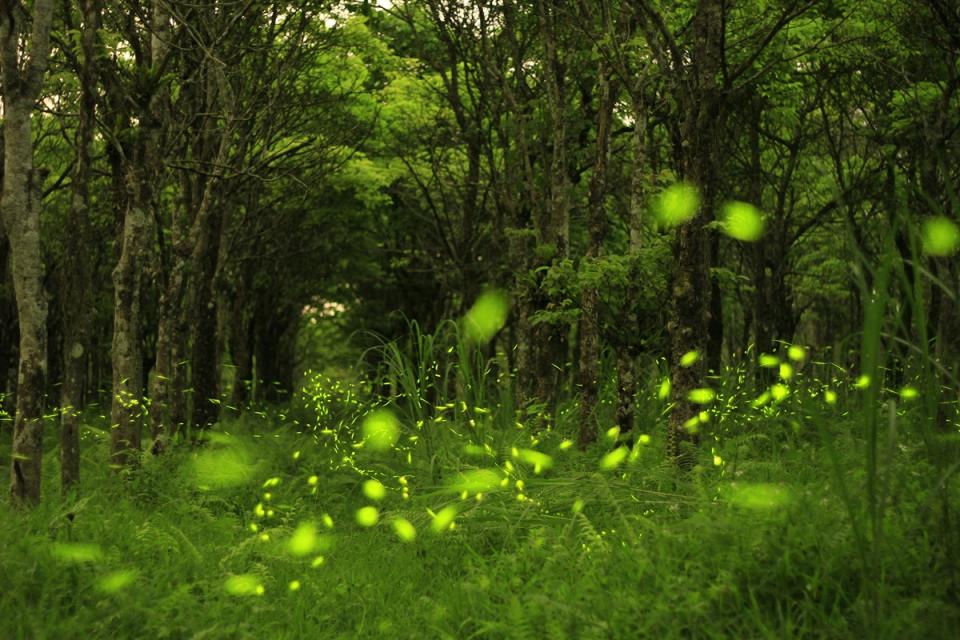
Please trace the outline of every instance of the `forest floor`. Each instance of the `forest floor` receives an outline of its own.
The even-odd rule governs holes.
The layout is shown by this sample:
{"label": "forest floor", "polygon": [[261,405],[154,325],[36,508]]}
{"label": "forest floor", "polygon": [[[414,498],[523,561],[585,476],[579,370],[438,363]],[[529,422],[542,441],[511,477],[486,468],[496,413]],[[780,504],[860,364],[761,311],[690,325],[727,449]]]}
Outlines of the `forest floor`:
{"label": "forest floor", "polygon": [[[663,460],[662,409],[648,409],[649,431],[621,450],[615,431],[583,453],[561,435],[564,430],[507,421],[497,428],[488,410],[458,402],[432,408],[433,419],[401,434],[385,433],[390,447],[370,447],[378,435],[367,401],[339,383],[329,383],[287,407],[247,414],[219,425],[204,448],[181,446],[161,458],[147,457],[137,472],[117,474],[108,470],[105,426],[93,407],[84,435],[83,482],[77,497],[58,498],[54,425],[48,435],[44,502],[32,512],[21,513],[0,502],[0,638],[792,638],[797,637],[956,638],[960,620],[957,598],[956,489],[931,462],[908,407],[890,420],[892,441],[875,473],[868,473],[855,394],[830,407],[798,392],[778,407],[718,410],[695,469],[682,473]],[[732,408],[735,399],[720,394],[718,401]]]}

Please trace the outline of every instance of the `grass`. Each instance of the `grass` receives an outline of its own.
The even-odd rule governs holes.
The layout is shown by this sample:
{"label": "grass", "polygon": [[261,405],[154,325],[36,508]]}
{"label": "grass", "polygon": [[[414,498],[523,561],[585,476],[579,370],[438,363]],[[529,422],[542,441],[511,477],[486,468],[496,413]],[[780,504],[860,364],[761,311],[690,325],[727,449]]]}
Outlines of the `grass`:
{"label": "grass", "polygon": [[[37,510],[24,514],[0,505],[0,638],[295,638],[308,637],[459,638],[635,638],[954,637],[960,621],[956,589],[955,533],[942,506],[957,505],[956,484],[927,453],[931,437],[950,447],[951,437],[930,435],[923,403],[898,402],[891,392],[856,389],[852,380],[828,381],[839,393],[837,405],[824,403],[825,383],[797,374],[785,399],[760,406],[744,372],[730,371],[719,381],[700,461],[692,473],[680,474],[662,460],[664,411],[655,384],[645,391],[638,422],[647,433],[619,466],[605,470],[601,461],[618,445],[613,434],[584,453],[568,447],[560,427],[536,431],[502,414],[507,407],[475,407],[454,398],[437,406],[414,394],[419,423],[403,417],[397,446],[385,452],[368,451],[360,436],[363,417],[378,403],[363,386],[313,375],[291,405],[223,423],[209,447],[178,449],[123,477],[108,472],[102,430],[86,432],[81,498],[56,499],[56,451],[45,461],[47,498]],[[895,427],[884,454],[866,459],[871,431],[863,427],[866,403],[879,402],[877,429]],[[405,543],[393,530],[399,517],[416,527],[416,540]],[[378,524],[358,525],[355,513],[367,505],[377,507]],[[379,502],[363,494],[364,481],[381,481],[387,493]],[[389,408],[405,417],[408,388],[400,387]],[[455,512],[452,529],[438,519],[446,506]],[[870,496],[880,478],[884,491]]]}

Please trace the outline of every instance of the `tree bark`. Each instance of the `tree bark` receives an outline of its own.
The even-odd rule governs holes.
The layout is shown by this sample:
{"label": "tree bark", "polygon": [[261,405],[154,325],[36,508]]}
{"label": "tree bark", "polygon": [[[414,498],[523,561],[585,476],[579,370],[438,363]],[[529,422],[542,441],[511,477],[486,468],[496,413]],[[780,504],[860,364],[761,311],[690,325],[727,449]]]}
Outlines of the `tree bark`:
{"label": "tree bark", "polygon": [[218,252],[216,239],[219,235],[219,222],[223,217],[216,212],[208,230],[212,237],[196,246],[196,259],[192,289],[195,297],[191,306],[194,320],[192,328],[192,380],[194,404],[192,420],[193,426],[201,432],[205,431],[219,419],[219,380],[220,376],[218,356],[217,308],[215,296],[212,287]]}
{"label": "tree bark", "polygon": [[[589,186],[588,219],[588,244],[585,259],[587,265],[601,256],[608,225],[606,208],[607,180],[611,128],[616,90],[611,86],[610,71],[606,62],[600,62],[598,70],[598,90],[599,98],[594,166]],[[598,375],[600,348],[600,320],[598,310],[599,294],[598,287],[588,282],[582,286],[580,303],[581,311],[579,330],[580,342],[579,367],[578,371],[580,394],[578,443],[583,449],[597,438],[596,412],[599,392]]]}
{"label": "tree bark", "polygon": [[[6,418],[8,412],[11,416],[15,410],[9,403],[12,399],[14,390],[11,386],[16,377],[10,375],[11,364],[16,357],[15,346],[17,331],[15,310],[16,306],[12,285],[8,268],[8,250],[6,237],[3,230],[2,211],[0,211],[0,418]],[[0,436],[4,433],[7,424],[5,420],[0,425]],[[2,179],[2,154],[0,152],[0,182]],[[0,150],[3,145],[2,127],[0,129]]]}
{"label": "tree bark", "polygon": [[937,259],[942,261],[941,267],[937,272],[945,286],[953,293],[950,297],[944,296],[938,310],[936,352],[938,361],[944,364],[948,375],[940,376],[942,380],[940,387],[943,391],[938,406],[936,421],[940,433],[947,433],[951,431],[951,421],[955,421],[960,413],[960,392],[955,383],[960,374],[960,274],[955,263],[951,264],[942,259]]}
{"label": "tree bark", "polygon": [[[178,330],[166,334],[181,342],[170,344],[171,361],[174,367],[172,388],[166,393],[170,407],[170,418],[174,425],[189,412],[192,428],[196,430],[190,437],[195,440],[217,420],[219,412],[219,374],[216,295],[213,284],[218,265],[221,230],[225,212],[218,201],[217,189],[221,187],[232,153],[236,131],[233,95],[224,62],[205,47],[195,62],[200,71],[190,71],[182,81],[180,107],[190,114],[193,122],[186,130],[189,141],[184,151],[193,165],[205,167],[203,172],[181,167],[180,174],[182,205],[181,238],[171,256],[172,260],[170,285],[180,290],[182,294],[171,293],[164,302],[177,308],[165,307],[163,317],[169,323],[176,317]],[[198,24],[213,25],[214,15],[205,9],[195,16]],[[192,389],[192,402],[188,403],[178,389],[182,389],[188,372]],[[172,357],[178,350],[182,350],[183,359]],[[185,406],[177,407],[176,402],[184,402]]]}
{"label": "tree bark", "polygon": [[[692,466],[696,458],[695,448],[699,443],[698,406],[688,400],[688,392],[703,385],[709,323],[711,286],[709,272],[710,249],[709,232],[706,226],[711,220],[716,199],[718,137],[721,133],[722,107],[717,81],[723,50],[723,0],[699,0],[693,19],[693,50],[687,81],[688,88],[682,92],[684,177],[700,189],[701,201],[696,217],[678,229],[675,247],[676,266],[671,291],[673,316],[669,325],[674,407],[670,414],[667,438],[667,456],[684,468]],[[683,355],[691,351],[699,352],[699,359],[691,366],[681,366]]]}
{"label": "tree bark", "polygon": [[[183,294],[183,237],[184,233],[180,217],[176,215],[176,208],[171,208],[174,212],[171,228],[170,248],[165,260],[161,260],[161,285],[157,309],[155,353],[153,367],[153,377],[149,379],[151,453],[157,455],[165,450],[170,440],[176,435],[179,422],[174,418],[178,359],[177,340],[177,315],[178,303]],[[170,11],[164,2],[155,2],[152,11],[151,54],[154,70],[166,66],[172,29]],[[148,109],[154,129],[150,143],[155,152],[159,154],[158,141],[162,138],[169,121],[168,102],[168,92],[166,86],[158,86],[149,99]]]}
{"label": "tree bark", "polygon": [[[191,380],[193,388],[193,426],[201,432],[206,430],[219,419],[219,372],[216,293],[214,289],[214,279],[218,265],[219,249],[224,212],[215,201],[214,187],[220,184],[219,174],[208,179],[191,231],[190,242],[192,248],[190,264],[186,311],[193,320],[191,335],[192,354],[191,363]],[[227,123],[221,136],[214,166],[223,168],[227,164],[231,147],[232,127]],[[225,80],[220,85],[220,91],[225,91]]]}
{"label": "tree bark", "polygon": [[80,86],[79,114],[76,133],[76,145],[77,153],[71,185],[71,202],[67,216],[68,226],[72,231],[68,236],[61,277],[62,299],[61,309],[63,328],[63,376],[60,396],[61,418],[61,488],[65,493],[80,482],[79,431],[79,411],[82,406],[91,340],[93,297],[93,271],[89,251],[96,241],[89,211],[92,158],[91,149],[95,124],[97,77],[95,62],[96,33],[99,25],[99,3],[94,0],[82,0],[81,5],[82,22],[77,70]]}
{"label": "tree bark", "polygon": [[228,322],[229,328],[229,346],[231,358],[234,368],[234,381],[231,390],[229,403],[238,412],[249,402],[253,371],[252,350],[252,324],[249,312],[245,305],[244,293],[239,293],[231,306],[231,311]]}
{"label": "tree bark", "polygon": [[188,319],[183,311],[187,293],[188,262],[190,257],[189,240],[189,216],[192,210],[192,184],[185,171],[180,174],[182,204],[172,209],[170,248],[158,310],[157,327],[157,350],[151,389],[151,428],[153,440],[152,452],[156,455],[162,453],[173,439],[185,431],[188,419],[187,399],[185,393],[188,384],[189,332]]}
{"label": "tree bark", "polygon": [[546,214],[539,224],[540,242],[555,247],[555,256],[559,259],[567,254],[569,242],[569,216],[567,160],[566,152],[567,140],[566,101],[563,66],[558,50],[557,35],[557,3],[550,0],[538,0],[540,34],[543,40],[546,55],[544,76],[547,90],[547,108],[551,130],[551,147],[548,157],[549,189],[549,203]]}
{"label": "tree bark", "polygon": [[[545,48],[544,78],[547,94],[547,109],[550,132],[544,154],[546,160],[548,191],[545,206],[535,206],[533,223],[538,235],[534,261],[535,283],[528,297],[532,304],[528,318],[538,310],[547,309],[551,301],[541,287],[544,272],[541,267],[552,267],[567,257],[569,248],[569,187],[567,153],[567,128],[565,74],[564,64],[560,56],[558,38],[560,21],[557,15],[560,5],[554,0],[537,0],[539,33]],[[530,369],[534,377],[533,396],[548,407],[547,414],[551,413],[556,404],[561,384],[564,363],[568,361],[567,340],[570,325],[551,322],[539,322],[530,328],[532,365]],[[531,200],[536,201],[536,195],[531,195]]]}
{"label": "tree bark", "polygon": [[[15,504],[30,505],[39,502],[41,489],[42,426],[47,365],[47,301],[43,283],[44,271],[40,242],[39,216],[41,207],[42,175],[34,166],[32,131],[32,110],[41,90],[49,59],[53,0],[36,0],[29,19],[24,8],[7,0],[0,2],[0,62],[4,117],[4,169],[0,206],[10,249],[11,269],[15,292],[20,332],[18,377],[11,471],[11,496]],[[32,24],[25,61],[21,45],[26,36],[25,26]]]}
{"label": "tree bark", "polygon": [[[0,436],[3,436],[8,423],[7,418],[16,414],[13,402],[15,391],[16,371],[13,363],[18,360],[16,345],[18,333],[15,295],[9,269],[9,250],[2,217],[2,209],[0,209],[0,418],[4,418],[0,426]],[[4,142],[3,127],[0,125],[0,185],[2,185],[4,160],[3,155]]]}
{"label": "tree bark", "polygon": [[[516,344],[514,360],[516,376],[514,403],[517,408],[524,408],[537,397],[536,345],[532,316],[535,311],[535,285],[530,273],[534,266],[534,255],[537,238],[535,219],[543,209],[543,199],[538,192],[529,119],[531,97],[524,64],[518,64],[514,73],[508,74],[505,69],[496,69],[497,79],[507,107],[498,120],[497,135],[503,159],[503,171],[498,182],[498,206],[509,226],[505,238],[509,268],[513,276],[514,335]],[[525,56],[517,16],[518,7],[510,0],[503,0],[504,33],[510,44],[512,59],[521,62]]]}
{"label": "tree bark", "polygon": [[[184,294],[185,258],[174,256],[171,262],[173,268],[169,269],[162,288],[158,307],[156,357],[153,376],[150,384],[151,410],[150,415],[152,444],[151,451],[155,456],[164,452],[172,439],[176,437],[183,420],[184,411],[175,407],[184,387],[182,358],[183,350],[177,338],[179,302]],[[181,251],[180,233],[175,227],[173,231],[172,254]]]}
{"label": "tree bark", "polygon": [[256,387],[255,400],[259,402],[275,402],[288,396],[292,388],[294,364],[293,340],[298,316],[296,309],[281,313],[274,305],[269,308],[261,308],[254,321],[256,336],[254,351],[256,363]]}
{"label": "tree bark", "polygon": [[[116,468],[131,467],[137,464],[140,453],[143,421],[147,413],[144,402],[144,353],[142,335],[142,316],[144,275],[149,265],[150,234],[156,218],[154,188],[160,173],[160,146],[164,124],[162,83],[158,78],[166,62],[170,17],[163,2],[154,2],[151,17],[150,57],[141,73],[155,78],[157,83],[146,96],[146,107],[141,109],[140,118],[126,175],[127,201],[120,240],[121,253],[113,273],[114,291],[113,380],[111,459]],[[160,353],[160,337],[158,329],[158,358]]]}
{"label": "tree bark", "polygon": [[[225,226],[225,233],[221,243],[223,250],[220,267],[216,278],[217,286],[220,331],[233,368],[232,384],[224,406],[235,414],[240,413],[249,400],[253,369],[253,334],[252,329],[253,301],[251,291],[253,271],[247,261],[235,258],[231,253],[236,250],[236,236],[231,237],[231,233],[241,233],[244,227],[242,222],[236,221],[231,227]],[[247,214],[258,209],[259,192],[254,189],[249,193],[245,208]]]}
{"label": "tree bark", "polygon": [[643,240],[643,214],[647,204],[648,156],[646,147],[648,121],[641,80],[633,90],[632,103],[632,114],[634,121],[634,130],[632,135],[633,159],[630,193],[628,230],[629,235],[628,256],[630,260],[630,272],[624,304],[627,310],[626,323],[630,334],[626,342],[618,347],[617,358],[618,399],[616,415],[617,425],[622,433],[631,432],[633,427],[637,386],[636,360],[638,355],[635,346],[641,337],[635,334],[639,329],[638,307],[640,292],[640,276],[636,269]]}
{"label": "tree bark", "polygon": [[150,224],[150,219],[145,208],[142,178],[137,172],[130,176],[132,192],[124,217],[123,231],[120,241],[122,248],[120,258],[113,272],[114,296],[114,328],[112,344],[113,388],[111,441],[111,461],[117,468],[128,468],[137,465],[140,450],[142,419],[144,415],[142,382],[143,378],[143,353],[141,324],[143,272],[147,258]]}
{"label": "tree bark", "polygon": [[[710,302],[705,365],[707,372],[715,375],[719,374],[722,364],[722,356],[724,332],[723,305],[723,300],[718,278],[708,271],[708,275],[710,282]],[[710,254],[709,259],[711,266],[716,266],[720,264],[720,235],[711,231],[709,239]]]}

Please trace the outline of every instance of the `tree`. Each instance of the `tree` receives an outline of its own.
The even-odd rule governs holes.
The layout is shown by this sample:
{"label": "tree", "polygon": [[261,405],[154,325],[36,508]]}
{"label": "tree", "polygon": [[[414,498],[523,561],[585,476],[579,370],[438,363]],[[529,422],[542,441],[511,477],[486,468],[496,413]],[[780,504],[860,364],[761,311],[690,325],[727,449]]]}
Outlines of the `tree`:
{"label": "tree", "polygon": [[[63,331],[63,377],[60,394],[61,424],[61,485],[65,492],[80,482],[80,465],[79,415],[84,399],[84,390],[92,339],[91,335],[94,312],[94,277],[91,248],[97,241],[91,217],[91,187],[93,163],[93,138],[96,128],[98,44],[97,39],[101,10],[99,0],[83,0],[79,7],[80,33],[78,50],[67,53],[79,83],[78,114],[74,142],[76,156],[71,183],[71,198],[67,216],[67,224],[71,231],[67,237],[61,269],[61,310]],[[64,18],[67,29],[73,28],[73,16],[68,11]]]}
{"label": "tree", "polygon": [[[695,216],[677,229],[671,298],[672,312],[669,328],[671,345],[672,383],[675,400],[668,430],[667,456],[686,466],[693,461],[692,447],[698,443],[699,407],[688,400],[688,393],[703,385],[707,364],[717,369],[723,329],[716,281],[711,277],[711,268],[716,264],[719,240],[708,227],[721,200],[723,184],[720,157],[726,133],[726,124],[733,98],[750,99],[758,81],[772,66],[758,63],[762,55],[790,23],[811,9],[813,2],[796,0],[766,10],[762,26],[740,40],[742,46],[734,50],[728,47],[727,31],[731,28],[731,7],[721,0],[698,0],[694,6],[689,31],[689,43],[682,45],[664,14],[653,3],[645,1],[638,3],[638,19],[646,41],[665,79],[676,108],[671,134],[679,176],[699,189],[699,205]],[[693,351],[697,358],[683,358]],[[756,22],[754,16],[740,18]]]}
{"label": "tree", "polygon": [[[11,493],[15,503],[34,504],[41,498],[42,426],[47,364],[46,328],[47,306],[43,283],[44,270],[40,249],[39,215],[43,173],[33,163],[32,121],[34,105],[41,92],[49,58],[53,7],[53,0],[36,0],[30,13],[18,2],[4,0],[0,5],[0,74],[2,81],[4,128],[4,161],[3,188],[0,207],[10,248],[11,269],[16,293],[20,338],[16,412],[11,471]],[[25,50],[20,45],[25,39],[28,44]]]}
{"label": "tree", "polygon": [[125,141],[117,141],[121,155],[124,185],[122,228],[118,242],[120,248],[118,260],[112,274],[114,289],[114,314],[112,352],[111,460],[119,468],[137,465],[141,446],[142,422],[146,412],[144,393],[143,313],[145,301],[145,276],[150,265],[151,231],[154,227],[156,196],[154,189],[160,167],[160,136],[163,128],[161,109],[163,73],[168,58],[167,25],[170,19],[165,2],[157,0],[148,15],[152,35],[144,42],[137,33],[130,33],[136,55],[130,85],[121,84],[118,79],[126,75],[126,71],[118,67],[113,70],[107,88],[120,93],[114,99],[135,105],[136,128],[120,132]]}
{"label": "tree", "polygon": [[[595,156],[589,186],[587,221],[588,244],[583,262],[589,270],[601,255],[608,227],[607,210],[608,169],[611,133],[614,121],[614,107],[620,85],[612,79],[613,72],[610,52],[600,51],[597,74],[597,102]],[[579,360],[580,413],[579,443],[582,448],[596,439],[597,428],[594,415],[598,398],[598,369],[600,350],[600,315],[598,311],[599,293],[597,283],[584,281],[581,286],[579,337],[580,341]],[[604,37],[611,39],[616,39],[609,5],[605,0],[600,3],[600,21]]]}

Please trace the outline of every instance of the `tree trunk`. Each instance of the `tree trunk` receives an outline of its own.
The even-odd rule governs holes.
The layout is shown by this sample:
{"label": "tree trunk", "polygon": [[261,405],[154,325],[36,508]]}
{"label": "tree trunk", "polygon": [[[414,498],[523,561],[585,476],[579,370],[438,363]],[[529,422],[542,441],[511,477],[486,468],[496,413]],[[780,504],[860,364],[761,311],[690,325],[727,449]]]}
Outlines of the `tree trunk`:
{"label": "tree trunk", "polygon": [[251,343],[252,325],[248,312],[242,305],[238,304],[233,307],[233,312],[230,317],[229,326],[230,355],[235,368],[233,385],[231,391],[229,403],[236,411],[240,411],[250,401],[250,388],[252,381],[253,368]]}
{"label": "tree trunk", "polygon": [[642,92],[644,88],[639,84],[633,89],[632,110],[634,129],[632,136],[633,153],[628,228],[629,235],[628,256],[630,260],[630,274],[625,297],[626,319],[628,338],[618,349],[616,358],[618,386],[618,398],[616,420],[622,434],[633,430],[637,384],[636,360],[638,355],[634,346],[640,341],[638,309],[640,289],[640,279],[636,269],[643,240],[643,215],[647,202],[647,188],[648,156],[646,152],[647,114]]}
{"label": "tree trunk", "polygon": [[[772,311],[772,297],[771,286],[772,274],[767,257],[768,249],[765,243],[758,242],[750,248],[752,252],[754,294],[753,295],[753,317],[755,357],[773,352],[773,338],[775,332]],[[769,374],[768,370],[757,367],[756,383],[761,386],[766,386],[773,382],[773,378]]]}
{"label": "tree trunk", "polygon": [[[219,277],[221,284],[218,288],[220,303],[222,332],[233,368],[233,381],[227,401],[227,408],[238,414],[249,401],[249,393],[252,381],[253,353],[252,311],[250,298],[251,272],[247,265],[238,262],[224,270]],[[222,261],[225,265],[233,262],[228,257]],[[229,247],[230,242],[225,240],[221,245]],[[248,206],[246,211],[253,211],[256,207]]]}
{"label": "tree trunk", "polygon": [[[155,353],[152,378],[149,382],[151,405],[150,415],[151,453],[157,455],[163,452],[177,432],[179,424],[175,418],[175,402],[178,362],[176,345],[179,302],[183,294],[185,248],[183,244],[184,232],[182,220],[176,213],[176,207],[172,207],[171,237],[166,261],[162,261],[160,295],[157,308]],[[154,70],[164,67],[168,58],[171,33],[171,21],[168,7],[162,2],[154,2],[152,9],[151,58]],[[150,97],[148,108],[150,121],[153,125],[148,142],[152,154],[157,156],[153,161],[159,165],[159,143],[169,120],[167,86],[158,86]]]}
{"label": "tree trunk", "polygon": [[534,310],[531,287],[528,281],[532,249],[529,245],[533,244],[530,237],[517,229],[514,237],[508,237],[508,254],[515,280],[514,287],[514,308],[516,343],[515,354],[516,385],[515,402],[516,408],[522,408],[529,404],[536,396],[536,386],[534,333],[531,317]]}
{"label": "tree trunk", "polygon": [[[15,504],[28,505],[36,504],[40,500],[41,480],[43,414],[47,364],[47,300],[43,285],[44,271],[41,251],[39,222],[43,176],[34,166],[32,131],[32,111],[42,86],[48,63],[53,6],[52,0],[36,0],[32,9],[32,21],[27,22],[26,10],[18,11],[5,2],[0,7],[0,72],[2,76],[4,124],[4,165],[0,208],[9,244],[11,268],[17,306],[19,329],[19,361],[11,471],[11,496]],[[29,44],[24,48],[26,24],[31,24]]]}
{"label": "tree trunk", "polygon": [[193,356],[191,360],[193,389],[193,425],[202,432],[208,429],[219,419],[220,377],[219,357],[220,353],[217,331],[217,313],[216,296],[213,290],[214,273],[216,269],[220,231],[220,221],[222,217],[218,210],[211,217],[204,240],[194,247],[194,267],[191,280],[193,330],[192,334]]}
{"label": "tree trunk", "polygon": [[[129,467],[136,463],[140,450],[143,419],[146,413],[143,401],[144,384],[144,351],[142,341],[143,276],[149,259],[150,231],[156,219],[155,183],[160,177],[161,146],[166,119],[165,107],[166,97],[165,86],[158,80],[140,113],[140,120],[127,175],[128,202],[124,216],[120,258],[113,274],[115,294],[113,353],[113,427],[111,453],[115,464]],[[152,2],[149,68],[138,71],[158,78],[166,65],[169,49],[170,15],[165,2]],[[169,332],[162,336],[158,320],[156,353],[155,358],[162,361],[168,354]],[[167,403],[162,394],[158,409],[161,418],[166,415]],[[166,373],[155,365],[154,378],[170,379]],[[157,423],[152,422],[151,431],[158,431]],[[152,449],[157,449],[157,439]],[[157,316],[164,313],[162,307]]]}
{"label": "tree trunk", "polygon": [[[596,153],[589,189],[588,218],[587,222],[589,240],[584,261],[587,267],[601,255],[608,224],[606,209],[607,174],[613,105],[616,97],[615,87],[611,87],[610,72],[606,63],[601,61],[598,70],[598,86],[599,102],[597,116]],[[600,320],[598,310],[599,295],[598,287],[584,283],[581,294],[579,375],[580,397],[578,443],[582,449],[597,439],[596,411],[598,402],[598,375],[600,347]]]}
{"label": "tree trunk", "polygon": [[[15,306],[15,298],[8,268],[8,249],[6,237],[3,230],[2,211],[0,211],[0,414],[8,413],[12,414],[15,410],[9,403],[13,396],[12,383],[16,376],[10,376],[11,363],[15,360],[15,345],[17,332]],[[2,183],[3,154],[0,152],[0,183]],[[0,128],[0,151],[3,147],[2,127]],[[0,426],[0,437],[6,427],[5,420]]]}
{"label": "tree trunk", "polygon": [[276,402],[289,395],[292,388],[293,376],[293,339],[298,315],[294,312],[281,313],[276,307],[262,310],[255,321],[256,338],[254,348],[256,364],[256,389],[255,400],[259,402]]}
{"label": "tree trunk", "polygon": [[80,83],[80,99],[76,138],[77,155],[71,187],[71,203],[68,213],[68,226],[72,231],[67,237],[67,245],[61,277],[62,286],[63,360],[63,374],[60,397],[61,417],[61,487],[64,492],[79,483],[79,411],[82,406],[91,340],[93,297],[92,287],[94,279],[89,251],[96,241],[89,213],[91,169],[91,148],[95,124],[97,77],[95,65],[95,42],[99,19],[99,4],[92,0],[84,0],[81,5],[83,23],[80,36],[81,62],[77,71]]}
{"label": "tree trunk", "polygon": [[[540,242],[555,247],[554,255],[559,259],[567,254],[569,242],[568,172],[566,150],[567,143],[566,98],[564,84],[564,69],[558,52],[557,33],[558,22],[556,5],[549,0],[538,0],[540,34],[543,39],[546,57],[544,78],[547,89],[547,108],[551,130],[551,147],[548,156],[549,188],[549,204],[543,220],[539,223]],[[553,10],[547,7],[554,4]]]}
{"label": "tree trunk", "polygon": [[[16,301],[9,266],[9,250],[2,217],[2,209],[0,209],[0,417],[5,418],[0,425],[0,437],[5,437],[4,432],[8,423],[6,418],[15,414],[14,399],[16,375],[14,364],[17,360],[16,346],[18,331],[16,313]],[[0,185],[3,178],[3,155],[4,141],[3,128],[0,126]]]}
{"label": "tree trunk", "polygon": [[189,338],[188,348],[192,397],[190,420],[193,431],[191,438],[195,441],[218,419],[219,410],[219,375],[216,296],[213,285],[218,264],[221,233],[225,212],[218,202],[217,188],[221,186],[234,146],[235,127],[233,98],[223,61],[205,52],[199,63],[203,68],[186,98],[181,98],[195,114],[202,114],[192,134],[196,139],[190,149],[194,162],[213,167],[207,172],[181,171],[182,191],[186,194],[185,209],[191,218],[183,253],[185,257],[184,298],[178,313],[180,323]]}
{"label": "tree trunk", "polygon": [[[496,121],[497,140],[503,159],[503,173],[493,176],[498,179],[498,207],[509,228],[504,235],[509,270],[513,275],[513,330],[516,345],[514,355],[515,384],[514,403],[516,408],[522,409],[534,401],[538,393],[537,352],[532,316],[536,310],[536,287],[531,273],[534,267],[534,258],[538,236],[538,218],[544,215],[544,199],[538,186],[538,173],[534,170],[535,154],[530,119],[532,97],[524,66],[519,64],[511,74],[491,61],[490,68],[494,70],[507,107]],[[503,0],[503,24],[513,60],[524,60],[525,46],[520,35],[522,28],[517,20],[518,8],[513,1]]]}
{"label": "tree trunk", "polygon": [[162,288],[158,307],[156,357],[150,391],[151,403],[151,436],[153,441],[151,452],[155,455],[163,453],[176,435],[183,420],[183,411],[179,411],[179,420],[175,418],[177,401],[176,397],[181,395],[184,387],[183,376],[181,372],[178,386],[178,371],[182,371],[181,357],[183,351],[177,348],[179,321],[179,307],[183,294],[185,272],[185,260],[176,254],[181,250],[182,240],[178,237],[180,233],[175,229],[173,235],[171,265]]}
{"label": "tree trunk", "polygon": [[[558,4],[549,0],[537,0],[539,33],[543,40],[546,58],[544,77],[547,93],[549,143],[542,141],[547,174],[548,195],[544,198],[537,193],[534,180],[527,178],[528,199],[533,215],[532,225],[536,233],[535,249],[527,254],[533,261],[521,275],[525,283],[521,294],[525,308],[521,310],[520,320],[528,324],[525,333],[529,340],[525,348],[530,363],[522,368],[518,357],[518,373],[525,382],[524,401],[535,399],[548,407],[547,414],[552,413],[558,397],[564,363],[568,361],[567,340],[570,325],[547,322],[532,324],[533,314],[548,307],[551,302],[541,288],[545,267],[549,268],[565,258],[569,248],[569,185],[566,149],[567,137],[565,74],[559,52],[557,38],[560,21],[557,16]],[[530,271],[536,274],[530,283]]]}
{"label": "tree trunk", "polygon": [[177,331],[172,341],[171,350],[171,360],[173,364],[173,375],[169,395],[169,405],[170,425],[172,437],[177,434],[186,432],[189,422],[189,405],[187,392],[189,377],[189,359],[188,330],[181,319],[177,319]]}
{"label": "tree trunk", "polygon": [[188,380],[188,350],[189,325],[183,309],[186,302],[188,266],[190,256],[188,219],[192,205],[192,185],[183,172],[180,177],[183,202],[178,206],[171,209],[171,231],[170,246],[158,308],[156,358],[151,386],[151,433],[153,440],[151,450],[154,455],[162,454],[174,439],[185,430],[188,417],[186,391]]}
{"label": "tree trunk", "polygon": [[[763,354],[771,354],[774,349],[773,341],[776,334],[776,323],[773,314],[773,272],[769,242],[758,242],[747,248],[752,272],[753,290],[750,313],[752,317],[753,337],[753,351],[754,381],[758,388],[764,388],[776,381],[776,373],[773,369],[756,366],[757,358]],[[763,203],[764,175],[760,135],[763,105],[757,101],[750,110],[749,146],[750,156],[750,175],[747,197],[752,204],[761,207]],[[770,225],[778,224],[774,219]]]}
{"label": "tree trunk", "polygon": [[141,323],[143,271],[147,260],[148,238],[150,230],[150,220],[144,205],[142,177],[135,173],[130,176],[133,192],[130,197],[130,204],[124,214],[123,232],[120,241],[122,248],[120,258],[112,274],[114,287],[114,327],[112,344],[113,390],[111,437],[111,461],[119,468],[134,466],[138,460],[141,441],[141,422],[144,414],[142,381],[143,377],[143,353]]}
{"label": "tree trunk", "polygon": [[47,298],[43,286],[44,268],[41,255],[39,221],[42,180],[41,173],[32,166],[31,100],[27,105],[5,103],[5,165],[2,204],[0,208],[3,212],[10,249],[11,269],[17,303],[19,334],[19,357],[12,457],[11,492],[14,502],[20,504],[36,504],[40,498],[44,396],[47,364]]}
{"label": "tree trunk", "polygon": [[[216,294],[214,290],[214,280],[218,262],[223,212],[215,203],[213,189],[220,182],[212,176],[208,181],[191,232],[191,242],[192,248],[186,310],[193,322],[191,328],[191,379],[193,390],[193,404],[192,425],[202,433],[216,422],[219,416],[219,372]],[[221,139],[215,167],[223,167],[227,164],[231,133],[227,126]]]}
{"label": "tree trunk", "polygon": [[[713,274],[709,274],[710,284],[710,304],[706,353],[706,369],[708,373],[719,374],[721,369],[724,332],[723,305],[723,300],[718,278]],[[720,264],[720,235],[711,231],[709,240],[710,250],[710,264],[715,266]]]}
{"label": "tree trunk", "polygon": [[[716,82],[723,49],[723,0],[699,0],[693,20],[693,48],[690,69],[691,87],[683,91],[683,157],[685,178],[699,188],[701,196],[700,206],[694,219],[679,228],[675,246],[676,266],[671,292],[673,316],[669,325],[674,407],[670,415],[667,438],[667,456],[685,468],[692,466],[696,458],[695,448],[699,443],[699,406],[687,400],[690,391],[704,385],[704,363],[709,325],[711,284],[709,275],[710,241],[706,225],[710,222],[716,202],[717,153],[722,121],[721,96]],[[690,366],[681,366],[683,355],[695,350],[700,358]]]}
{"label": "tree trunk", "polygon": [[954,382],[960,374],[960,275],[955,263],[951,264],[941,258],[941,268],[936,271],[952,295],[943,297],[939,307],[939,316],[937,324],[937,335],[936,352],[938,361],[944,364],[947,370],[947,375],[943,375],[940,387],[943,391],[938,405],[937,418],[937,426],[941,433],[947,433],[956,428],[950,426],[960,413],[960,391]]}

